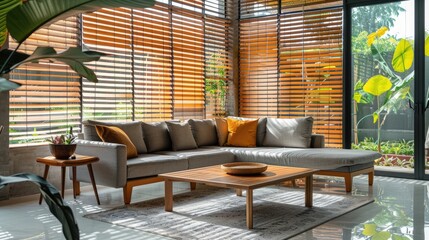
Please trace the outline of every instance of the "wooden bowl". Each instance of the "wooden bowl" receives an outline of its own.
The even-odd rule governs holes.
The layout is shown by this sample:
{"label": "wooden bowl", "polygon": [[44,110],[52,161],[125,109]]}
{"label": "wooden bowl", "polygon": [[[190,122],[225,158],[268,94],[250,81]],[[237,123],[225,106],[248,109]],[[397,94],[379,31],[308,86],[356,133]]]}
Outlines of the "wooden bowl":
{"label": "wooden bowl", "polygon": [[233,175],[252,175],[259,174],[265,171],[267,171],[266,170],[268,166],[267,165],[262,163],[248,162],[234,162],[232,163],[228,163],[221,165],[221,169],[227,173]]}

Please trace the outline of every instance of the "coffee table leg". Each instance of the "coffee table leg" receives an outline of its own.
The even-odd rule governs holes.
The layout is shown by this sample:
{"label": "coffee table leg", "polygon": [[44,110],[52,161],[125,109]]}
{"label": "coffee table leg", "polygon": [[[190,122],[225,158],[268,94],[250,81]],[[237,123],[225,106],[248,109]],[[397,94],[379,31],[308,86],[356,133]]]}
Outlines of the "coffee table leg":
{"label": "coffee table leg", "polygon": [[312,207],[313,203],[313,177],[314,176],[310,175],[306,177],[305,184],[305,206],[308,207]]}
{"label": "coffee table leg", "polygon": [[[43,178],[46,179],[47,179],[48,174],[49,170],[49,165],[45,165],[44,173]],[[39,201],[39,205],[41,204],[42,200],[42,194],[40,194]]]}
{"label": "coffee table leg", "polygon": [[165,211],[171,212],[173,209],[173,185],[171,180],[167,180],[166,178],[165,183]]}
{"label": "coffee table leg", "polygon": [[246,220],[248,229],[253,229],[253,189],[247,189],[246,192]]}
{"label": "coffee table leg", "polygon": [[238,196],[242,196],[242,189],[236,189],[236,195]]}

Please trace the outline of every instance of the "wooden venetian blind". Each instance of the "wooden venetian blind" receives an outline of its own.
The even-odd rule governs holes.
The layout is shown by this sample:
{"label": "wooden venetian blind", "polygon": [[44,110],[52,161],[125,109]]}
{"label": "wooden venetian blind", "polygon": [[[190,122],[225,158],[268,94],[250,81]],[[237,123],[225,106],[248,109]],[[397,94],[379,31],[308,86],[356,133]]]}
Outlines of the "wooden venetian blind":
{"label": "wooden venetian blind", "polygon": [[[10,75],[10,79],[23,85],[16,90],[10,91],[10,105],[9,109],[10,113],[10,146],[16,146],[44,142],[46,138],[55,135],[65,134],[69,127],[74,127],[74,130],[79,131],[81,110],[80,105],[80,78],[67,66],[58,62],[50,63],[46,61],[38,64],[34,63],[26,64],[13,71]],[[77,36],[77,22],[75,17],[60,21],[46,28],[41,29],[36,32],[22,44],[19,50],[30,54],[35,50],[37,46],[50,46],[55,48],[59,52],[63,51],[69,47],[74,47],[78,45]],[[10,48],[16,48],[16,43],[10,38]]]}
{"label": "wooden venetian blind", "polygon": [[[206,1],[190,1],[174,0],[169,4],[158,2],[153,8],[137,9],[124,9],[104,10],[83,16],[83,44],[91,49],[105,52],[111,54],[92,65],[100,81],[96,84],[83,81],[83,93],[84,119],[93,118],[103,120],[132,120],[155,121],[169,119],[204,118],[206,113],[205,82],[209,52],[218,52],[225,64],[230,64],[225,57],[229,56],[226,37],[229,30],[229,21],[225,20],[225,1],[210,0]],[[226,80],[227,76],[223,76],[222,80]]]}
{"label": "wooden venetian blind", "polygon": [[[332,7],[340,1],[318,1],[282,1],[282,13],[270,16],[240,19],[240,115],[244,117],[256,117],[269,116],[283,118],[291,118],[307,116],[311,116],[315,119],[313,131],[325,135],[327,144],[333,147],[341,147],[342,139],[342,9]],[[244,7],[249,8],[248,1],[244,1]],[[329,9],[317,9],[321,7],[329,7]]]}
{"label": "wooden venetian blind", "polygon": [[[173,8],[172,19],[173,59],[173,85],[174,93],[173,97],[174,101],[174,119],[197,118],[204,118],[204,24],[202,14],[195,11],[179,8]],[[195,1],[190,1],[195,4]]]}
{"label": "wooden venetian blind", "polygon": [[108,54],[96,62],[86,64],[94,70],[99,80],[98,84],[83,80],[83,99],[83,118],[113,121],[131,120],[133,116],[133,91],[132,86],[133,82],[133,49],[131,9],[119,8],[121,9],[106,9],[82,16],[82,22],[83,42],[84,46],[92,50],[99,51]]}
{"label": "wooden venetian blind", "polygon": [[266,16],[270,15],[277,14],[278,10],[278,0],[241,0],[240,3],[240,15],[241,19],[248,18]]}
{"label": "wooden venetian blind", "polygon": [[278,111],[279,117],[289,117],[311,116],[315,119],[313,131],[325,135],[327,144],[331,146],[341,147],[342,141],[342,8],[324,10],[318,10],[282,15],[280,19],[280,43],[279,84]]}
{"label": "wooden venetian blind", "polygon": [[167,119],[171,119],[173,115],[173,111],[172,102],[173,98],[172,93],[172,55],[171,16],[167,6],[158,4],[154,7],[141,10],[134,10],[133,15],[133,32],[134,36],[133,40],[134,52],[134,82],[135,92],[134,96],[135,110],[135,119],[146,121],[153,121]]}
{"label": "wooden venetian blind", "polygon": [[278,40],[277,36],[278,22],[277,17],[273,16],[269,17],[247,19],[240,21],[240,115],[248,117],[269,116],[278,116],[278,99],[277,95],[278,89]]}

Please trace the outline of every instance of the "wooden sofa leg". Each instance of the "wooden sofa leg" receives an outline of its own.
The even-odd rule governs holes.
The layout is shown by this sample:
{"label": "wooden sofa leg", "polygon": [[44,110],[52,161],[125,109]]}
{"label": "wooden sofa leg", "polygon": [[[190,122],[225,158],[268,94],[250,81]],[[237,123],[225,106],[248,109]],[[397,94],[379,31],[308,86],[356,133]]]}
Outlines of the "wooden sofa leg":
{"label": "wooden sofa leg", "polygon": [[123,192],[124,204],[130,204],[131,200],[133,186],[131,186],[127,184],[123,187]]}
{"label": "wooden sofa leg", "polygon": [[372,186],[373,185],[374,177],[374,171],[372,171],[368,173],[368,182],[369,186]]}
{"label": "wooden sofa leg", "polygon": [[352,181],[353,179],[351,175],[352,174],[345,176],[344,175],[345,183],[346,192],[351,192],[352,188],[353,181]]}
{"label": "wooden sofa leg", "polygon": [[195,190],[196,188],[196,183],[194,182],[190,182],[190,188],[191,190]]}

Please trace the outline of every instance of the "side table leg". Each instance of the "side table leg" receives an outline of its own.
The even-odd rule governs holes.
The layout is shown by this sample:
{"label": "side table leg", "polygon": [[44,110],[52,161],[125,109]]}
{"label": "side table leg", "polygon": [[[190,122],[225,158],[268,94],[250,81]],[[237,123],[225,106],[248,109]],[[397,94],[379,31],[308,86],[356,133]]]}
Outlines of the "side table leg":
{"label": "side table leg", "polygon": [[[44,178],[46,179],[48,175],[49,169],[49,165],[45,165],[44,173],[43,178]],[[40,194],[39,201],[39,205],[41,204],[42,200],[42,194]]]}
{"label": "side table leg", "polygon": [[246,192],[246,216],[247,228],[249,229],[253,229],[253,189],[247,189]]}
{"label": "side table leg", "polygon": [[165,179],[165,211],[171,212],[173,209],[173,189],[172,185],[173,185],[171,180]]}
{"label": "side table leg", "polygon": [[65,173],[66,167],[61,167],[61,195],[64,200],[64,196],[65,180]]}
{"label": "side table leg", "polygon": [[313,203],[313,177],[314,176],[310,175],[306,177],[305,182],[305,206],[308,207],[312,207]]}
{"label": "side table leg", "polygon": [[92,164],[89,164],[87,165],[89,174],[90,175],[91,181],[93,188],[94,192],[98,205],[100,205],[100,202],[97,189],[95,181],[93,172],[92,168]]}
{"label": "side table leg", "polygon": [[73,188],[72,186],[73,190],[73,196],[75,200],[76,198],[76,168],[74,165],[72,168],[72,178]]}

